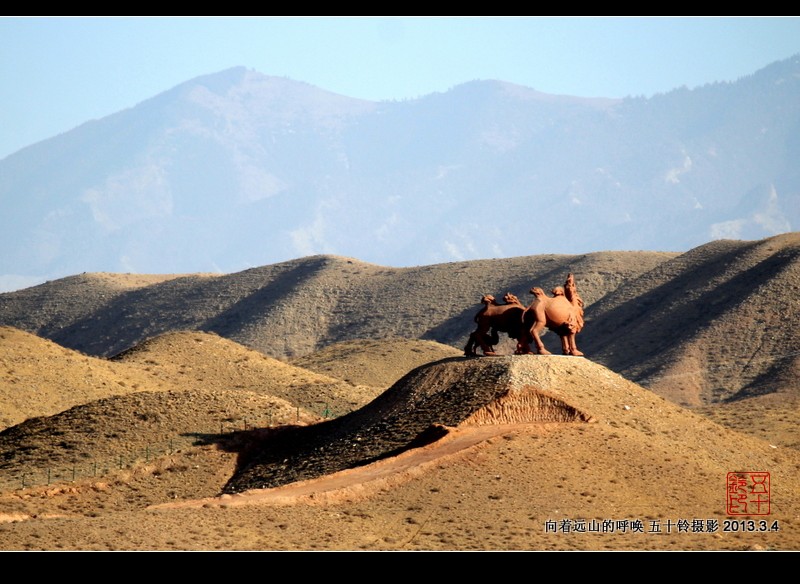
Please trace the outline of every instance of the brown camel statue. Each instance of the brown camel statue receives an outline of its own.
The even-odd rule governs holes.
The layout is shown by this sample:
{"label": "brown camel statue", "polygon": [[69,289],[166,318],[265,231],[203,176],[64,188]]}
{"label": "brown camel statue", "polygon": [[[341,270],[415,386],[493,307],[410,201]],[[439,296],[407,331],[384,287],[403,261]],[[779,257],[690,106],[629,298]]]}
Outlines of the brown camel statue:
{"label": "brown camel statue", "polygon": [[505,304],[497,303],[493,295],[484,295],[480,301],[485,305],[473,318],[477,325],[475,332],[471,333],[464,350],[466,356],[475,356],[477,347],[480,346],[484,355],[489,356],[496,355],[494,347],[499,341],[499,333],[504,332],[513,338],[517,338],[522,332],[522,316],[525,311],[525,307],[516,296],[507,292],[504,297]]}
{"label": "brown camel statue", "polygon": [[577,292],[573,275],[569,274],[564,287],[557,287],[552,290],[553,297],[547,296],[541,287],[533,287],[530,291],[535,297],[523,314],[523,329],[527,332],[520,341],[518,352],[531,353],[530,342],[536,346],[536,353],[543,355],[550,354],[541,342],[540,333],[546,327],[560,336],[563,355],[583,356],[582,352],[578,350],[576,343],[576,336],[584,327],[583,310],[583,301]]}

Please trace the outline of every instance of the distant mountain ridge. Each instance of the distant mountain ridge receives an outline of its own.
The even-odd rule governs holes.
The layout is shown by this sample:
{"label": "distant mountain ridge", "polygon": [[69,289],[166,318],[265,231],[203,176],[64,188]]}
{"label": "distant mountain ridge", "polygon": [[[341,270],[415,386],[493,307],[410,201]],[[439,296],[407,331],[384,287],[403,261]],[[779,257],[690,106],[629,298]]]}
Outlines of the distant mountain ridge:
{"label": "distant mountain ridge", "polygon": [[52,279],[88,271],[155,273],[229,272],[319,254],[355,257],[380,265],[407,266],[486,258],[612,250],[684,251],[715,239],[757,239],[798,229],[800,215],[800,56],[794,56],[732,83],[715,83],[691,90],[682,88],[650,98],[594,99],[549,95],[501,81],[473,81],[411,101],[373,102],[342,96],[302,83],[237,67],[191,80],[130,108],[31,146],[0,160],[0,246],[0,283]]}

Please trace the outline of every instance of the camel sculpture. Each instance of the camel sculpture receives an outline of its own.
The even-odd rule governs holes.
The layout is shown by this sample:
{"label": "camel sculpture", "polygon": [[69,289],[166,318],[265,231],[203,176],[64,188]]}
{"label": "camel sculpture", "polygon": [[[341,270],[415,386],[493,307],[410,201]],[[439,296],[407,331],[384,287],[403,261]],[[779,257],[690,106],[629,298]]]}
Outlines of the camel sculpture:
{"label": "camel sculpture", "polygon": [[[474,319],[478,326],[470,336],[465,349],[465,356],[475,356],[479,345],[485,356],[495,355],[494,346],[499,340],[498,332],[504,332],[517,341],[516,354],[551,354],[543,345],[540,336],[545,327],[559,335],[563,355],[583,356],[576,343],[576,336],[584,326],[584,303],[577,290],[573,274],[569,273],[564,287],[558,286],[552,290],[552,297],[546,295],[542,288],[533,287],[530,291],[535,297],[527,309],[510,293],[505,296],[507,304],[497,304],[491,295],[483,296],[482,302],[486,305],[476,315]],[[531,347],[531,342],[535,347],[535,352]],[[517,302],[510,303],[511,298]]]}
{"label": "camel sculpture", "polygon": [[504,304],[497,303],[493,295],[484,295],[480,301],[485,305],[475,316],[473,320],[477,323],[476,329],[470,336],[464,350],[466,356],[475,356],[479,345],[486,356],[496,355],[494,347],[499,341],[499,333],[504,332],[515,339],[521,334],[522,320],[522,315],[525,311],[525,307],[514,294],[509,292],[504,295]]}
{"label": "camel sculpture", "polygon": [[524,353],[534,352],[529,348],[531,340],[535,346],[537,354],[546,355],[550,353],[545,347],[540,337],[541,333],[545,327],[554,332],[560,337],[563,355],[583,356],[582,352],[578,350],[576,343],[576,335],[583,327],[583,309],[577,302],[573,303],[566,296],[565,288],[557,287],[552,290],[553,297],[548,297],[540,287],[532,287],[531,292],[535,297],[523,315],[523,330],[528,332],[520,341]]}

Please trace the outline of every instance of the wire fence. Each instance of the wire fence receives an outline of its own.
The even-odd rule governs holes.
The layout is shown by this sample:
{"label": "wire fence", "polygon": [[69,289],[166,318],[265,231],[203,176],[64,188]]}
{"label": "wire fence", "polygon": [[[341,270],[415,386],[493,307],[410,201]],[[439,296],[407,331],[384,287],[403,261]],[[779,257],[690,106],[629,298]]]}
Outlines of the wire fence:
{"label": "wire fence", "polygon": [[0,473],[0,492],[13,491],[41,486],[72,482],[92,478],[99,478],[117,471],[132,468],[140,464],[147,464],[162,456],[178,453],[188,448],[201,445],[197,437],[179,436],[165,442],[148,444],[143,448],[126,453],[103,458],[93,459],[70,465],[41,467],[37,465],[31,465],[6,473]]}
{"label": "wire fence", "polygon": [[261,428],[270,428],[293,423],[299,423],[310,416],[317,416],[322,420],[335,418],[350,412],[350,408],[333,409],[326,403],[312,409],[297,407],[294,415],[289,419],[284,415],[279,418],[271,413],[264,416],[238,419],[227,418],[200,431],[177,435],[163,441],[150,443],[138,448],[130,449],[123,442],[119,446],[121,453],[99,458],[93,458],[70,464],[58,464],[48,465],[37,462],[23,463],[7,471],[0,470],[0,493],[44,486],[66,483],[72,483],[82,480],[98,478],[120,471],[151,463],[162,457],[177,454],[189,449],[199,447],[209,443],[203,436],[221,435]]}

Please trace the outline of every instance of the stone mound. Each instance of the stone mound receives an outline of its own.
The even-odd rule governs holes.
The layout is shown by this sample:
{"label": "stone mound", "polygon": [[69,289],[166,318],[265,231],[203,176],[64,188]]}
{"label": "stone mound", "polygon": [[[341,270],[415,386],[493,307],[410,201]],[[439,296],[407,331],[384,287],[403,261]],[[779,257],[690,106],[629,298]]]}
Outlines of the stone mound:
{"label": "stone mound", "polygon": [[231,494],[253,489],[272,488],[364,465],[434,441],[446,434],[450,428],[466,425],[591,422],[597,417],[584,406],[585,396],[571,396],[565,386],[578,379],[585,379],[584,387],[597,387],[599,382],[629,383],[603,367],[579,357],[523,355],[473,358],[458,357],[445,359],[419,367],[410,372],[377,398],[362,408],[345,416],[308,427],[292,427],[264,433],[243,455],[241,466],[225,487],[223,492]]}

